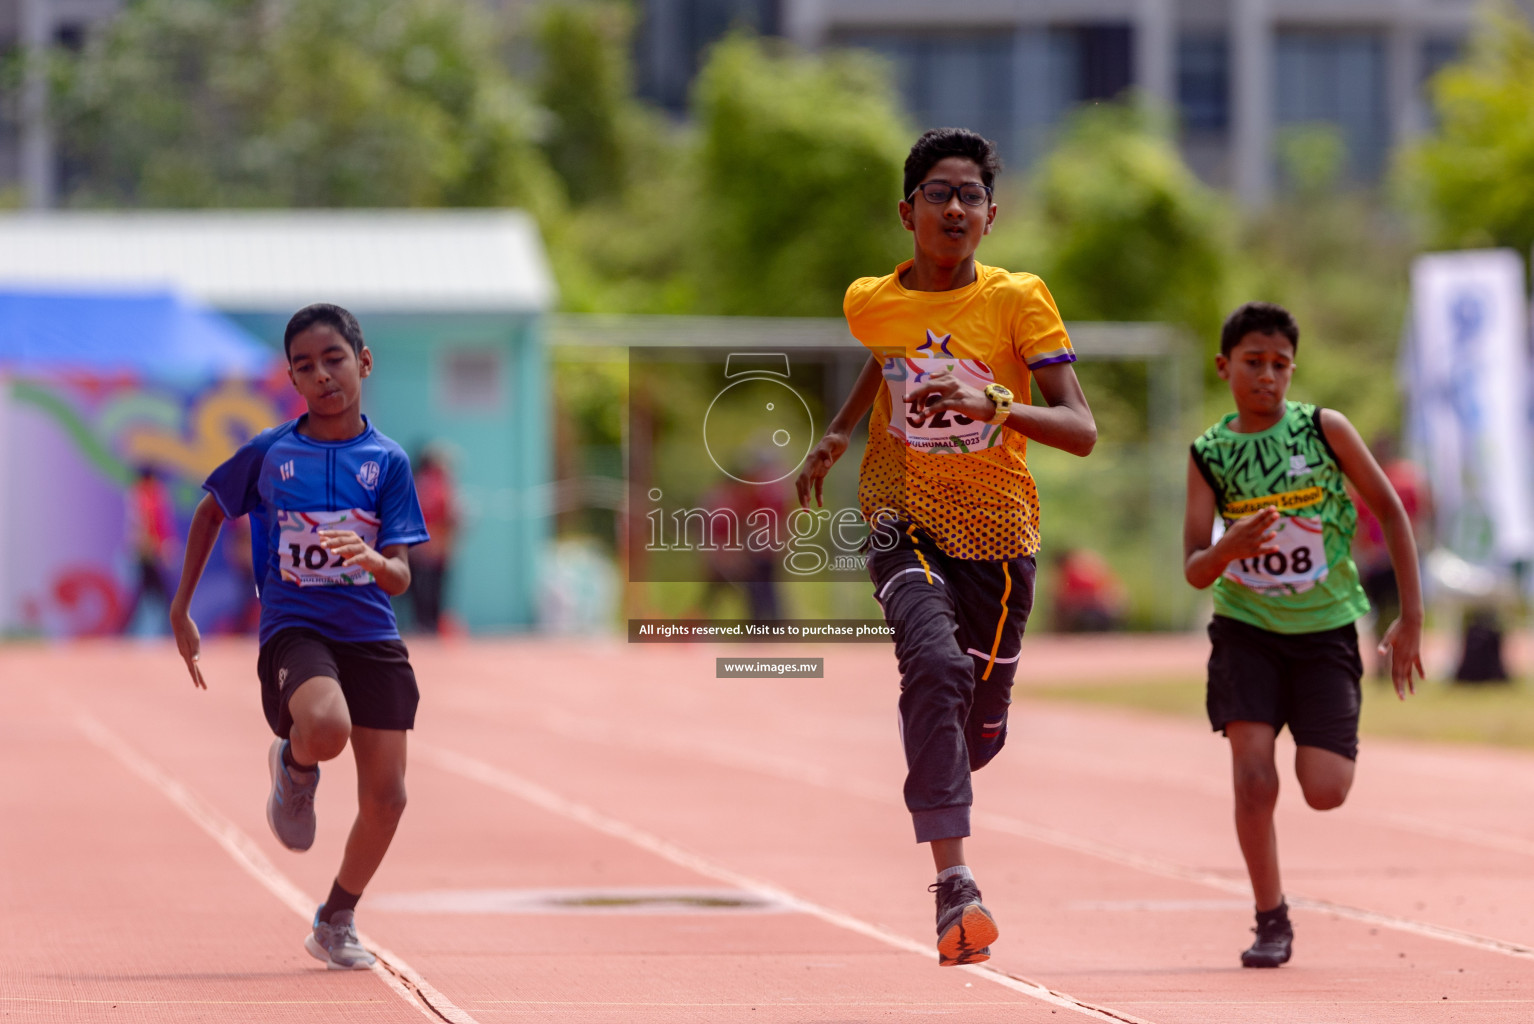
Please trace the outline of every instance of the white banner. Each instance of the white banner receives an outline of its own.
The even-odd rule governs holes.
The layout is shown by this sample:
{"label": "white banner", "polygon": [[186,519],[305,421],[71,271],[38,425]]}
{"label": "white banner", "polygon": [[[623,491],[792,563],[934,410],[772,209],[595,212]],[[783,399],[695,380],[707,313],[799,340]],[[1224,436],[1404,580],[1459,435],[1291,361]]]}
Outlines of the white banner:
{"label": "white banner", "polygon": [[1472,563],[1502,565],[1534,556],[1534,441],[1530,428],[1530,334],[1523,261],[1516,251],[1500,249],[1431,254],[1418,257],[1412,268],[1411,328],[1405,362],[1413,447],[1424,464],[1431,484],[1439,542]]}

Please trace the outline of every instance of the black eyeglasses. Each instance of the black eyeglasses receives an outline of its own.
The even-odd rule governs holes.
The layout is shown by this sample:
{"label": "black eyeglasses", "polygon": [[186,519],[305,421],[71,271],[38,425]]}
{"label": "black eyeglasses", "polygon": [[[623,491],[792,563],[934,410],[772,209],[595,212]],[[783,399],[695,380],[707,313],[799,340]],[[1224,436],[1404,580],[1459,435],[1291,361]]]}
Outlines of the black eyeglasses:
{"label": "black eyeglasses", "polygon": [[975,207],[985,205],[989,201],[992,194],[991,187],[976,183],[967,183],[957,186],[944,182],[934,181],[920,185],[907,197],[908,201],[919,191],[926,201],[933,204],[946,204],[956,191],[960,200],[964,205]]}

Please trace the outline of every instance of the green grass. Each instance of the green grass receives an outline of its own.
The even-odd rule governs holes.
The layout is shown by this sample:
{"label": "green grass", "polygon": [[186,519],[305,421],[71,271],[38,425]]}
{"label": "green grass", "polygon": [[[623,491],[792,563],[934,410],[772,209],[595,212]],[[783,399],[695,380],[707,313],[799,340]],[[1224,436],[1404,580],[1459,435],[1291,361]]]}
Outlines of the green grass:
{"label": "green grass", "polygon": [[[1437,682],[1419,684],[1417,694],[1404,702],[1397,700],[1391,687],[1366,680],[1360,730],[1365,735],[1534,749],[1534,680],[1522,679],[1503,685],[1453,685]],[[1018,696],[1101,706],[1111,706],[1198,719],[1205,717],[1203,679],[1160,679],[1135,684],[1113,683],[1018,688]]]}

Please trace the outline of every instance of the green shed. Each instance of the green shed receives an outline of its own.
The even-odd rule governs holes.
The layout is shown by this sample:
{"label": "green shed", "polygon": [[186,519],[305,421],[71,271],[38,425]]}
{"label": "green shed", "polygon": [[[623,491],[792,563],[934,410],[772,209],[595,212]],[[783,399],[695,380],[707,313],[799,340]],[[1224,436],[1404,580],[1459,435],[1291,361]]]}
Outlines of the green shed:
{"label": "green shed", "polygon": [[447,606],[474,632],[522,630],[537,624],[539,557],[550,541],[551,443],[544,326],[556,292],[535,223],[515,209],[456,211],[220,211],[24,214],[0,216],[0,278],[16,284],[119,288],[168,287],[225,313],[280,350],[282,330],[292,312],[314,301],[344,305],[358,316],[377,362],[364,391],[365,412],[414,457],[428,441],[447,444],[465,516],[448,582]]}

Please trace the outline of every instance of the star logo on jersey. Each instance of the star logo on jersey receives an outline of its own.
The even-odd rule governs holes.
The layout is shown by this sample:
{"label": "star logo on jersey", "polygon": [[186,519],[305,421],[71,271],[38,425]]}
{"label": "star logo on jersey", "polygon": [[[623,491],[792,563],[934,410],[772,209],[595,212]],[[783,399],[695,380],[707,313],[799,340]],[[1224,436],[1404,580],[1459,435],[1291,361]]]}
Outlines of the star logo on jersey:
{"label": "star logo on jersey", "polygon": [[370,491],[376,488],[380,473],[380,466],[374,461],[366,461],[360,468],[356,475],[359,482],[364,488]]}
{"label": "star logo on jersey", "polygon": [[930,329],[926,329],[926,340],[917,346],[917,352],[929,357],[933,357],[939,354],[944,357],[952,358],[952,354],[948,347],[951,340],[951,333],[939,337]]}
{"label": "star logo on jersey", "polygon": [[279,467],[280,476],[283,481],[289,480],[296,476],[295,464],[293,460],[282,463]]}
{"label": "star logo on jersey", "polygon": [[1313,471],[1308,467],[1306,457],[1302,454],[1299,455],[1292,455],[1290,458],[1290,467],[1288,471],[1288,476],[1295,477],[1306,475]]}

